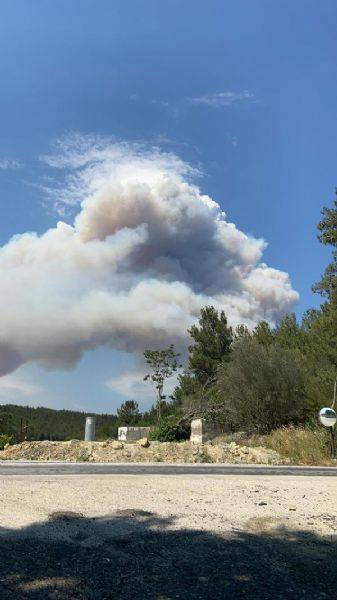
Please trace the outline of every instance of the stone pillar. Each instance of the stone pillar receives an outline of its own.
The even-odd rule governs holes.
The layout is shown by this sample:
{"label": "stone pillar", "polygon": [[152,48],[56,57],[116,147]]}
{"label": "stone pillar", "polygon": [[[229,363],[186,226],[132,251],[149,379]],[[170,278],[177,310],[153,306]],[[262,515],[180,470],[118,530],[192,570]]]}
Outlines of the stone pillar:
{"label": "stone pillar", "polygon": [[192,443],[199,444],[206,442],[216,437],[221,433],[220,429],[220,425],[216,423],[206,421],[205,419],[195,419],[191,421],[191,433],[190,440]]}

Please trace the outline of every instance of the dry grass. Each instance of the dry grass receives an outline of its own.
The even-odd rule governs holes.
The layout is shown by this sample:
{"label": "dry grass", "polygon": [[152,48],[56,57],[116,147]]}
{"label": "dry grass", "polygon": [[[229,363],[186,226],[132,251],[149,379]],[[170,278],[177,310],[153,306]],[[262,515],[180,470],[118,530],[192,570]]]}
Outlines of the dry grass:
{"label": "dry grass", "polygon": [[292,464],[313,465],[331,465],[337,462],[330,459],[329,440],[329,432],[323,428],[315,429],[304,427],[285,427],[276,430],[268,435],[259,436],[255,435],[245,439],[240,439],[239,443],[244,443],[248,445],[261,445],[276,451],[282,456],[288,458]]}
{"label": "dry grass", "polygon": [[248,435],[242,432],[237,432],[233,434],[225,434],[216,439],[217,443],[227,443],[233,441],[240,445],[251,446],[262,446],[276,451],[283,457],[288,458],[292,464],[307,465],[336,465],[336,460],[330,460],[329,439],[329,433],[326,429],[320,428],[298,427],[285,427],[275,430],[267,435],[257,435],[259,434]]}
{"label": "dry grass", "polygon": [[273,449],[290,459],[293,464],[313,465],[320,465],[331,464],[329,448],[329,431],[321,429],[299,428],[289,427],[283,428],[273,431],[270,435],[266,436],[264,444],[268,447]]}

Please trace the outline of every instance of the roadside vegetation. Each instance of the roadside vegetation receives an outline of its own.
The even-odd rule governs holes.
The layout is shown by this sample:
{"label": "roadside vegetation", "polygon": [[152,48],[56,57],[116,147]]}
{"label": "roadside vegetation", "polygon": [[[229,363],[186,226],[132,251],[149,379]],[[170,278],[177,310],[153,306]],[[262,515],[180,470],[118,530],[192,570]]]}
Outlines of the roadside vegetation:
{"label": "roadside vegetation", "polygon": [[291,426],[278,428],[272,431],[268,434],[263,435],[255,433],[248,434],[244,432],[240,432],[224,435],[218,438],[217,442],[221,444],[235,441],[239,446],[258,447],[264,447],[275,451],[282,457],[289,460],[290,464],[313,465],[325,465],[332,464],[329,451],[329,439],[328,432],[322,427],[315,424],[297,427]]}

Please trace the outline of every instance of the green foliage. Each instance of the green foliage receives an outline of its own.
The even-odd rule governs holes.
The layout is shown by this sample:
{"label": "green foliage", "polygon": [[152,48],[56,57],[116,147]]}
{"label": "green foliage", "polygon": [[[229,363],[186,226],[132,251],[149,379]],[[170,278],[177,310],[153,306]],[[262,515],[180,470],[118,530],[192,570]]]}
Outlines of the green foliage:
{"label": "green foliage", "polygon": [[[324,207],[322,211],[322,218],[317,227],[319,232],[318,238],[323,245],[329,245],[337,249],[337,198],[336,198],[332,208]],[[336,298],[337,284],[337,253],[334,249],[332,254],[333,260],[327,267],[320,282],[314,285],[313,289],[329,300]],[[337,188],[336,190],[336,195],[337,197]]]}
{"label": "green foliage", "polygon": [[[36,408],[13,405],[2,405],[0,413],[0,433],[6,433],[14,436],[18,442],[20,438],[20,420],[23,419],[23,423],[28,422],[27,439],[42,440],[49,439],[58,441],[74,439],[84,439],[84,430],[86,413],[67,410],[57,410],[40,407]],[[116,415],[96,414],[96,430],[99,432],[101,427],[106,427],[111,431],[111,435],[115,437],[117,433],[116,427],[118,420]]]}
{"label": "green foliage", "polygon": [[133,400],[128,400],[122,403],[120,407],[117,411],[118,420],[122,426],[127,425],[133,425],[137,423],[140,418],[140,413],[138,403]]}
{"label": "green foliage", "polygon": [[289,459],[292,464],[304,464],[311,465],[326,464],[330,462],[329,439],[328,433],[324,428],[316,429],[312,429],[307,427],[297,428],[289,427],[275,430],[270,435],[265,437],[260,441],[263,445],[276,451],[283,456]]}
{"label": "green foliage", "polygon": [[117,427],[113,428],[112,428],[107,425],[102,425],[96,429],[96,439],[99,441],[103,441],[110,438],[117,437],[117,433],[118,429]]}
{"label": "green foliage", "polygon": [[185,440],[189,438],[190,433],[189,429],[180,425],[173,424],[167,421],[162,423],[151,431],[149,437],[150,440],[154,440],[162,442],[169,442],[180,441]]}
{"label": "green foliage", "polygon": [[14,444],[15,442],[14,437],[11,435],[4,434],[0,434],[0,450],[3,450],[6,445],[9,444]]}
{"label": "green foliage", "polygon": [[255,328],[253,334],[254,337],[258,343],[264,346],[270,346],[274,341],[275,337],[275,333],[270,326],[266,321],[260,321]]}
{"label": "green foliage", "polygon": [[280,322],[273,332],[273,337],[275,342],[280,346],[287,348],[293,348],[304,349],[304,345],[305,341],[303,332],[300,325],[297,323],[295,314],[291,314],[285,316]]}
{"label": "green foliage", "polygon": [[174,391],[174,396],[176,405],[183,408],[183,412],[190,411],[196,406],[200,404],[201,400],[201,386],[198,380],[193,376],[186,373],[179,376],[178,381],[178,385]]}
{"label": "green foliage", "polygon": [[227,319],[223,311],[219,312],[212,306],[205,306],[201,311],[201,315],[199,321],[199,326],[193,324],[189,332],[195,343],[189,347],[189,370],[201,385],[205,385],[216,377],[217,369],[221,361],[228,359],[230,353],[230,349],[233,337],[232,330],[227,323]]}
{"label": "green foliage", "polygon": [[[161,401],[161,418],[164,419],[168,417],[173,417],[176,421],[182,413],[182,409],[179,404],[174,398],[172,401],[168,401],[164,400]],[[157,408],[154,404],[149,410],[141,414],[141,418],[138,420],[137,425],[142,426],[152,426],[158,424],[158,412]]]}
{"label": "green foliage", "polygon": [[223,364],[220,370],[217,386],[218,396],[217,404],[226,416],[229,423],[236,427],[267,431],[288,423],[297,423],[302,421],[306,415],[307,400],[305,386],[305,373],[302,358],[298,351],[280,346],[275,343],[269,347],[259,344],[255,338],[238,340],[233,346],[230,362]]}
{"label": "green foliage", "polygon": [[12,413],[6,410],[6,407],[1,407],[0,414],[0,434],[10,435],[14,435],[15,433],[15,426]]}
{"label": "green foliage", "polygon": [[178,361],[180,354],[175,352],[174,346],[172,343],[168,348],[161,350],[144,350],[144,356],[150,372],[144,376],[144,381],[150,381],[153,385],[156,391],[157,398],[156,403],[158,421],[160,421],[162,414],[162,403],[166,397],[163,393],[165,381],[169,378],[181,368],[181,366]]}

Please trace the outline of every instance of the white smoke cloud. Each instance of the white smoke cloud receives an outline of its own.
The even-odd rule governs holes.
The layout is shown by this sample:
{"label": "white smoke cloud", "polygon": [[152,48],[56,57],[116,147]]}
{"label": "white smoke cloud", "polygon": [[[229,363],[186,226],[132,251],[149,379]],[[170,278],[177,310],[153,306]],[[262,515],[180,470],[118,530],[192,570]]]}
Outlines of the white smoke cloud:
{"label": "white smoke cloud", "polygon": [[243,322],[252,327],[261,317],[273,322],[290,309],[299,296],[292,288],[287,274],[268,267],[261,260],[265,242],[248,236],[229,223],[218,205],[193,182],[199,174],[175,155],[145,150],[140,146],[116,143],[91,137],[73,136],[59,142],[56,154],[43,158],[48,165],[66,174],[62,185],[49,191],[60,213],[70,206],[77,214],[72,225],[62,222],[42,235],[31,233],[16,236],[0,249],[0,374],[8,373],[22,364],[33,361],[49,368],[71,368],[85,351],[103,345],[136,353],[142,352],[145,346],[175,343],[182,348],[187,338],[186,330],[196,319],[202,305],[211,304],[224,309],[233,324]]}

